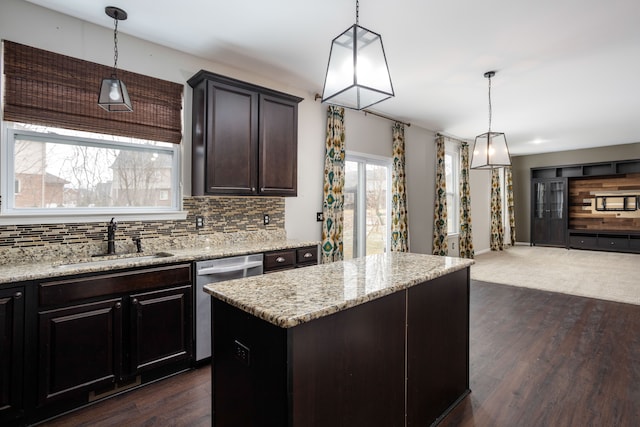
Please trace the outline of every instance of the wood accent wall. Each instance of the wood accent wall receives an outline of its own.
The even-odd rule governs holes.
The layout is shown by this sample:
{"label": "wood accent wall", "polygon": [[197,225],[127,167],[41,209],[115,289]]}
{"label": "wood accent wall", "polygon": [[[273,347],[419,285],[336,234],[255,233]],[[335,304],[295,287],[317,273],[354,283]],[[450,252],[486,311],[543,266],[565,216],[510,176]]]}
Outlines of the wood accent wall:
{"label": "wood accent wall", "polygon": [[595,194],[610,193],[633,193],[640,194],[640,173],[620,175],[578,178],[570,178],[569,183],[569,229],[597,231],[640,231],[640,211],[634,211],[634,214],[612,211],[607,212],[595,210]]}

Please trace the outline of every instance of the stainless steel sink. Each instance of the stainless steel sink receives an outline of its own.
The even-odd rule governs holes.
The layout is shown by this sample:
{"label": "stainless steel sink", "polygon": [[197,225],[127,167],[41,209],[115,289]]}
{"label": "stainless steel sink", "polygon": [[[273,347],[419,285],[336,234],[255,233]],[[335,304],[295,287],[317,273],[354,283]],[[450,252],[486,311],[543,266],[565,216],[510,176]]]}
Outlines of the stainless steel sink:
{"label": "stainless steel sink", "polygon": [[155,259],[173,257],[174,254],[166,252],[159,252],[157,253],[147,255],[143,254],[106,255],[102,258],[94,257],[53,266],[60,269],[99,266],[124,264],[130,262],[135,262]]}

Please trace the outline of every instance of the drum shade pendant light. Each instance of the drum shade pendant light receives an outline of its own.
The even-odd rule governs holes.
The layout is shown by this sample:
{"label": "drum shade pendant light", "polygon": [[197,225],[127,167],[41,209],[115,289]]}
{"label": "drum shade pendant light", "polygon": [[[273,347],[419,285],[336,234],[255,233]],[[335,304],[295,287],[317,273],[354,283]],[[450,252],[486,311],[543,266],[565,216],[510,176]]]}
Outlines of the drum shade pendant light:
{"label": "drum shade pendant light", "polygon": [[510,155],[508,149],[506,138],[504,133],[491,131],[492,108],[491,101],[491,78],[495,75],[495,71],[488,71],[483,76],[489,80],[488,88],[489,108],[489,125],[488,132],[477,136],[476,135],[471,165],[471,169],[490,169],[507,166],[511,165]]}
{"label": "drum shade pendant light", "polygon": [[332,42],[322,96],[322,102],[357,110],[361,110],[394,96],[394,92],[380,34],[371,31],[359,25],[359,1],[356,1],[356,23],[335,38]]}
{"label": "drum shade pendant light", "polygon": [[129,112],[133,111],[132,104],[128,92],[124,83],[117,78],[117,67],[118,53],[117,38],[118,20],[127,20],[127,13],[119,8],[110,6],[105,8],[105,13],[114,19],[115,26],[114,33],[114,63],[113,72],[110,78],[104,78],[101,84],[98,105],[107,111],[112,112]]}

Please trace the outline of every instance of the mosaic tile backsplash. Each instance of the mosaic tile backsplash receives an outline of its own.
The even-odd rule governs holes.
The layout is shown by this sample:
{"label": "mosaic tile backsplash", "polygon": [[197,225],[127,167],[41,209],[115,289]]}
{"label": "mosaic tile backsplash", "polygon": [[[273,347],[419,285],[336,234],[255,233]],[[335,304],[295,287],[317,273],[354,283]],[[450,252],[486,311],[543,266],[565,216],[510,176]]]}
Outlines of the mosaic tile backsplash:
{"label": "mosaic tile backsplash", "polygon": [[[256,241],[283,239],[287,237],[284,228],[284,199],[279,197],[184,197],[183,202],[183,210],[188,212],[186,220],[148,221],[119,221],[116,233],[116,252],[135,252],[134,237],[141,237],[145,251],[164,250],[168,247],[185,247],[196,246],[208,239],[219,242],[227,240]],[[0,262],[18,262],[34,256],[49,258],[58,258],[67,254],[92,255],[106,251],[106,235],[107,223],[70,223],[66,224],[22,225],[0,225]],[[197,229],[195,221],[196,216],[204,216],[204,227]],[[270,214],[270,225],[263,225],[263,214]]]}

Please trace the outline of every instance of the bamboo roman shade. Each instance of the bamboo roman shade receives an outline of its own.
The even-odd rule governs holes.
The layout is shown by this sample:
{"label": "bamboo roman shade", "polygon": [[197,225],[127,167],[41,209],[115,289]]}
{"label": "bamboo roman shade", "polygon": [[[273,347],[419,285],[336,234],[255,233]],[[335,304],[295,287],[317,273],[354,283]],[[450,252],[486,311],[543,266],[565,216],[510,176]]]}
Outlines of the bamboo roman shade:
{"label": "bamboo roman shade", "polygon": [[183,85],[118,69],[118,77],[126,83],[133,105],[133,112],[111,113],[100,108],[97,103],[101,80],[112,75],[112,67],[102,65],[4,40],[4,67],[5,81],[4,120],[49,126],[174,143],[180,143],[182,138],[182,121],[181,116]]}

